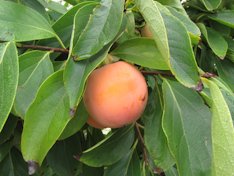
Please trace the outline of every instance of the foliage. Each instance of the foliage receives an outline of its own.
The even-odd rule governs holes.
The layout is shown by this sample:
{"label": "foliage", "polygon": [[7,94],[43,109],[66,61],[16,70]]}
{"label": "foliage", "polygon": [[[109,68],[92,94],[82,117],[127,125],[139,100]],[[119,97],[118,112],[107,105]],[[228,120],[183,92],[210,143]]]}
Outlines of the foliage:
{"label": "foliage", "polygon": [[[234,130],[233,126],[234,112],[234,0],[191,0],[184,2],[176,0],[67,0],[64,5],[52,1],[42,0],[0,0],[0,175],[9,175],[84,176],[116,176],[151,176],[155,175],[178,176],[234,176]],[[149,97],[145,111],[137,122],[119,129],[100,130],[90,127],[86,123],[88,116],[82,100],[86,81],[91,72],[104,64],[119,60],[123,60],[133,64],[144,74],[148,85]],[[151,37],[142,37],[142,30],[146,25],[151,34]]]}

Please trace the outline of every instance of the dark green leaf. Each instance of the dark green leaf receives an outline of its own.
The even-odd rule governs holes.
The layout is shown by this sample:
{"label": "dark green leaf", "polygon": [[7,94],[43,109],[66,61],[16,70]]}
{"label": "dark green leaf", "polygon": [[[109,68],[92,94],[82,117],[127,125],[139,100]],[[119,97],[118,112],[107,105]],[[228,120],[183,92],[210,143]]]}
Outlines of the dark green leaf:
{"label": "dark green leaf", "polygon": [[15,98],[17,86],[18,84],[19,68],[18,61],[17,50],[14,43],[0,43],[0,131],[1,131],[7,119],[12,107]]}
{"label": "dark green leaf", "polygon": [[232,175],[234,172],[234,131],[231,113],[219,87],[212,81],[207,80],[203,80],[209,85],[212,101],[212,107],[211,105],[212,113],[212,130],[211,128],[212,136],[212,148],[213,154],[212,156],[213,160],[212,167],[212,171],[213,175]]}
{"label": "dark green leaf", "polygon": [[175,162],[169,150],[167,140],[162,128],[163,103],[160,97],[160,92],[159,88],[154,89],[149,95],[148,103],[146,107],[145,111],[143,115],[143,119],[145,126],[144,134],[145,144],[148,151],[156,166],[165,170],[169,169]]}
{"label": "dark green leaf", "polygon": [[168,60],[170,56],[169,51],[168,39],[165,25],[162,17],[157,6],[157,4],[155,4],[153,0],[137,0],[136,3],[137,6],[143,16],[149,27],[152,33],[153,38],[155,41],[157,45],[159,51],[165,60]]}
{"label": "dark green leaf", "polygon": [[17,92],[14,104],[14,109],[15,107],[16,114],[22,118],[24,118],[25,114],[26,113],[29,106],[32,102],[34,99],[39,87],[46,78],[53,73],[53,66],[50,60],[49,56],[49,52],[34,51],[23,54],[19,58],[19,68],[20,68],[19,72],[19,77],[20,83],[17,89]]}
{"label": "dark green leaf", "polygon": [[114,39],[118,33],[122,23],[123,14],[124,6],[124,0],[103,0],[100,2],[100,6],[97,6],[94,10],[92,16],[90,16],[89,20],[78,40],[74,46],[72,52],[77,58],[77,60],[79,60],[86,59],[95,54],[99,51],[106,45]]}
{"label": "dark green leaf", "polygon": [[221,78],[227,83],[232,90],[233,92],[234,90],[234,76],[231,75],[234,75],[234,63],[230,61],[225,59],[226,60],[220,61],[217,60],[216,65],[217,63],[217,68],[218,68],[217,70],[220,77]]}
{"label": "dark green leaf", "polygon": [[112,134],[108,136],[103,140],[101,141],[91,148],[85,151],[81,156],[80,161],[90,166],[96,167],[107,166],[105,165],[110,165],[118,161],[124,156],[127,154],[133,143],[134,137],[134,133],[133,126],[127,126],[129,127],[122,128],[116,131]]}
{"label": "dark green leaf", "polygon": [[120,58],[127,61],[140,65],[144,67],[152,68],[162,70],[167,70],[169,69],[165,60],[159,51],[154,40],[147,38],[136,38],[125,41],[125,42],[120,44],[111,54]]}
{"label": "dark green leaf", "polygon": [[206,8],[207,10],[212,11],[218,8],[222,2],[222,0],[200,0]]}
{"label": "dark green leaf", "polygon": [[183,86],[176,81],[168,80],[164,79],[163,84],[163,89],[165,105],[164,104],[163,127],[164,131],[168,140],[169,148],[175,158],[179,174],[179,175],[184,176],[192,176],[203,175],[210,176],[211,174],[211,114],[208,107],[204,103],[200,96],[194,91]]}
{"label": "dark green leaf", "polygon": [[12,146],[13,146],[13,142],[12,141],[8,141],[0,145],[0,162],[4,161],[3,160],[9,152],[10,151]]}
{"label": "dark green leaf", "polygon": [[136,151],[133,153],[133,154],[132,158],[130,162],[127,174],[127,176],[142,176],[141,164],[140,160]]}
{"label": "dark green leaf", "polygon": [[226,41],[222,36],[221,34],[211,28],[205,26],[204,24],[200,23],[199,26],[201,30],[201,31],[210,47],[213,51],[219,58],[224,59],[224,58],[226,55],[228,47],[228,45]]}
{"label": "dark green leaf", "polygon": [[59,39],[55,33],[46,19],[40,14],[36,11],[26,6],[6,1],[0,0],[0,39],[4,41],[14,40],[17,41],[26,41],[39,39],[55,37],[59,40]]}
{"label": "dark green leaf", "polygon": [[234,10],[221,10],[219,11],[214,14],[207,16],[210,18],[213,20],[214,20],[220,23],[228,26],[232,28],[234,28],[234,17],[233,19],[234,14]]}
{"label": "dark green leaf", "polygon": [[21,146],[23,155],[26,161],[33,161],[41,164],[47,153],[59,137],[67,124],[71,118],[70,114],[69,101],[68,97],[65,91],[63,80],[63,71],[58,71],[49,77],[41,86],[38,92],[34,101],[29,108],[26,114],[24,124],[22,136]]}

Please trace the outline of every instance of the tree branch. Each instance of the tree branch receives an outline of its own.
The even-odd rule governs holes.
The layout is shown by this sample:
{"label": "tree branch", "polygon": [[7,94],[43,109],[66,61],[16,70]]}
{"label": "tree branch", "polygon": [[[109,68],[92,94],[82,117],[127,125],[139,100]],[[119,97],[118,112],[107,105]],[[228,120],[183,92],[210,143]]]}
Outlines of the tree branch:
{"label": "tree branch", "polygon": [[55,52],[66,53],[67,53],[68,55],[69,51],[70,50],[61,48],[56,48],[44,46],[37,45],[33,45],[19,44],[18,42],[17,47],[19,48],[23,48],[36,50],[51,51]]}

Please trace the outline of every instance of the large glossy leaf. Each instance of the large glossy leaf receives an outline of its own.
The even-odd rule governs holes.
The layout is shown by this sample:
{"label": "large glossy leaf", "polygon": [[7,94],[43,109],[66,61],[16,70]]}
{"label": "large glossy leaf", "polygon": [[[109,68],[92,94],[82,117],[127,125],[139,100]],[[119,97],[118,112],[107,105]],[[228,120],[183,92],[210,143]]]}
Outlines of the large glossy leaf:
{"label": "large glossy leaf", "polygon": [[0,131],[1,131],[7,119],[12,107],[15,98],[17,86],[18,84],[19,67],[18,62],[17,50],[14,43],[0,43]]}
{"label": "large glossy leaf", "polygon": [[29,106],[32,102],[35,97],[36,93],[41,84],[47,77],[53,73],[53,66],[50,60],[49,55],[51,53],[47,52],[34,51],[26,53],[19,57],[19,69],[20,67],[19,73],[20,71],[19,77],[20,83],[17,89],[17,92],[14,104],[14,108],[16,112],[16,114],[22,118],[24,118],[26,112]]}
{"label": "large glossy leaf", "polygon": [[120,44],[117,48],[113,50],[111,54],[118,57],[122,59],[145,67],[162,70],[167,70],[169,69],[165,59],[163,57],[159,51],[154,40],[147,38],[135,38],[126,41]]}
{"label": "large glossy leaf", "polygon": [[164,170],[168,169],[174,165],[175,163],[174,159],[171,154],[168,147],[168,143],[165,135],[162,128],[162,122],[163,106],[162,102],[159,88],[155,88],[149,95],[148,103],[146,107],[145,111],[143,115],[143,120],[145,125],[144,132],[144,138],[146,147],[148,151],[156,166]]}
{"label": "large glossy leaf", "polygon": [[221,89],[222,94],[227,104],[230,111],[233,123],[234,125],[234,93],[230,91],[224,90],[226,89]]}
{"label": "large glossy leaf", "polygon": [[201,30],[201,31],[210,47],[213,51],[219,58],[224,59],[224,58],[226,55],[228,49],[228,45],[226,41],[222,36],[221,34],[211,28],[205,26],[204,24],[200,23],[199,26]]}
{"label": "large glossy leaf", "polygon": [[14,40],[17,41],[26,41],[39,39],[55,37],[58,38],[48,22],[43,16],[36,11],[26,6],[6,1],[0,0],[0,39],[4,41]]}
{"label": "large glossy leaf", "polygon": [[222,2],[222,0],[200,0],[206,8],[207,10],[212,11],[212,10],[217,9]]}
{"label": "large glossy leaf", "polygon": [[69,96],[70,102],[70,106],[72,109],[76,109],[81,99],[85,84],[85,82],[92,71],[106,58],[109,48],[110,47],[105,47],[104,49],[97,54],[88,59],[82,60],[78,62],[75,62],[71,57],[68,61],[65,68],[64,75],[64,81],[66,90]]}
{"label": "large glossy leaf", "polygon": [[230,75],[234,75],[234,63],[230,61],[225,59],[226,60],[221,61],[218,61],[216,62],[218,70],[217,68],[217,70],[219,75],[229,86],[232,90],[233,92],[234,90],[234,77]]}
{"label": "large glossy leaf", "polygon": [[184,25],[175,17],[162,11],[162,15],[164,20],[167,32],[170,51],[170,58],[168,61],[172,72],[179,81],[184,85],[188,87],[196,87],[199,81],[198,68],[196,63],[195,58],[188,33]]}
{"label": "large glossy leaf", "polygon": [[106,45],[115,38],[118,33],[122,23],[123,14],[124,6],[124,0],[103,0],[99,3],[101,4],[95,8],[91,17],[90,17],[88,22],[76,43],[74,46],[72,50],[73,55],[77,56],[76,60],[79,60],[86,59],[97,53],[99,51]]}
{"label": "large glossy leaf", "polygon": [[105,166],[110,165],[118,161],[124,156],[127,154],[133,143],[134,139],[134,132],[132,124],[131,126],[125,127],[120,129],[116,131],[112,134],[107,137],[103,140],[96,144],[96,145],[85,151],[83,153],[81,156],[80,161],[90,166],[97,167]]}
{"label": "large glossy leaf", "polygon": [[211,105],[212,113],[212,148],[213,154],[212,159],[213,157],[212,168],[212,173],[214,176],[225,175],[232,175],[234,172],[234,131],[231,114],[229,108],[221,91],[217,85],[213,82],[211,81],[205,80],[206,84],[207,82],[210,89],[210,90],[212,101],[212,107]]}
{"label": "large glossy leaf", "polygon": [[137,6],[144,18],[148,25],[152,33],[153,38],[155,41],[159,50],[159,51],[165,60],[168,60],[170,56],[169,51],[168,39],[165,25],[162,17],[157,6],[157,4],[155,4],[153,0],[137,0],[136,2]]}
{"label": "large glossy leaf", "polygon": [[163,79],[163,89],[165,105],[164,104],[163,127],[164,131],[168,140],[169,148],[175,158],[178,171],[180,176],[192,176],[203,175],[210,176],[211,174],[211,118],[211,114],[209,109],[204,103],[201,97],[193,90],[187,88],[175,81],[171,80]]}
{"label": "large glossy leaf", "polygon": [[23,156],[26,161],[32,161],[41,164],[48,151],[59,137],[67,124],[71,118],[70,113],[68,96],[66,94],[63,82],[63,71],[58,71],[49,77],[41,86],[38,92],[34,101],[29,108],[26,114],[23,129],[21,145],[21,148]]}
{"label": "large glossy leaf", "polygon": [[234,17],[233,19],[234,14],[234,10],[221,10],[219,11],[218,11],[214,14],[207,16],[210,18],[213,20],[214,20],[220,23],[228,26],[232,28],[234,28]]}

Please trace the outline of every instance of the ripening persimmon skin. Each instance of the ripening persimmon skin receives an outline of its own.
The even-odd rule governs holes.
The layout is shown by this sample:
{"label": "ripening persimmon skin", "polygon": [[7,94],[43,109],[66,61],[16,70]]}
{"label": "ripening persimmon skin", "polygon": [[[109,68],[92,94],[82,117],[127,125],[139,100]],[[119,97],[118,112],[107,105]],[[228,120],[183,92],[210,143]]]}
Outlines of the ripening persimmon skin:
{"label": "ripening persimmon skin", "polygon": [[89,117],[87,121],[87,124],[95,128],[99,129],[103,129],[106,127],[104,126],[103,126],[97,122],[91,117]]}
{"label": "ripening persimmon skin", "polygon": [[146,81],[140,71],[138,71],[134,66],[122,61],[120,61],[115,63],[109,64],[102,67],[93,71],[89,77],[87,81],[87,85],[84,94],[84,103],[87,110],[90,115],[96,122],[102,126],[107,127],[114,128],[118,128],[123,126],[134,122],[140,117],[143,112],[145,108],[148,97],[148,93]]}

